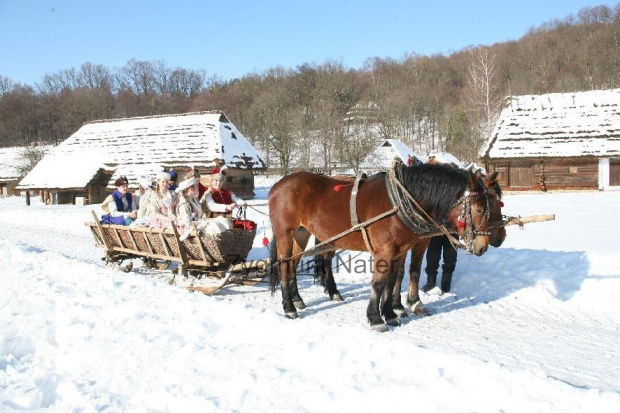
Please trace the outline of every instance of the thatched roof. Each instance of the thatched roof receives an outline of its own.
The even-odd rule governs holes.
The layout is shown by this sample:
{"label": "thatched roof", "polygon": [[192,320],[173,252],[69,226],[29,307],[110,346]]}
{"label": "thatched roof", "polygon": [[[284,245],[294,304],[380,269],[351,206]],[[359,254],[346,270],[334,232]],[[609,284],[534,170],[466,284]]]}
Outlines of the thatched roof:
{"label": "thatched roof", "polygon": [[265,167],[262,157],[221,111],[217,111],[98,121],[87,123],[47,155],[19,184],[19,189],[61,189],[85,187],[100,170],[114,172],[111,181],[119,174],[127,175],[131,186],[136,186],[136,178],[143,173],[155,173],[168,168],[182,168],[192,166],[210,168],[221,162],[232,168],[255,169]]}
{"label": "thatched roof", "polygon": [[575,157],[584,156],[607,157],[620,156],[620,89],[571,93],[521,96],[509,98],[492,134],[482,151],[481,156],[493,159],[504,158],[549,157]]}
{"label": "thatched roof", "polygon": [[408,145],[401,141],[393,139],[387,139],[382,142],[382,144],[366,157],[362,161],[360,165],[362,169],[373,170],[384,170],[390,168],[394,159],[397,158],[401,159],[406,164],[409,156],[416,158],[421,162],[425,161],[422,157],[414,152]]}
{"label": "thatched roof", "polygon": [[11,182],[19,180],[23,175],[20,170],[28,167],[28,160],[26,157],[28,152],[33,150],[40,151],[43,153],[49,153],[52,147],[49,145],[42,145],[40,146],[28,147],[24,146],[18,147],[10,147],[0,148],[0,182]]}

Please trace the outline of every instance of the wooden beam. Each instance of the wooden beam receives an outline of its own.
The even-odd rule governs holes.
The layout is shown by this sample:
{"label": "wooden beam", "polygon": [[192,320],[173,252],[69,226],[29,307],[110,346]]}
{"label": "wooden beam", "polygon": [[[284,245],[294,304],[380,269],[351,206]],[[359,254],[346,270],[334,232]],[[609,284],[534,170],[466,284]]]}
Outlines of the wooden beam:
{"label": "wooden beam", "polygon": [[95,223],[101,235],[101,239],[102,239],[105,245],[106,249],[110,250],[114,247],[112,247],[112,243],[108,238],[101,223],[100,223],[99,219],[94,211],[91,210],[91,212],[95,221]]}

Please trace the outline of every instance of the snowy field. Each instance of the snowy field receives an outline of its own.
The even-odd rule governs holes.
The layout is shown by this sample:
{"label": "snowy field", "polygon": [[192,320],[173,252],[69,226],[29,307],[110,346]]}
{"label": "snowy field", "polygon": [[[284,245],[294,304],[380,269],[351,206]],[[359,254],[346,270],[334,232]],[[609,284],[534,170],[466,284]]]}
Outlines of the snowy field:
{"label": "snowy field", "polygon": [[[206,296],[166,284],[170,273],[146,269],[136,260],[133,272],[127,274],[102,265],[101,254],[84,224],[99,206],[43,206],[36,198],[29,208],[22,197],[0,200],[0,411],[105,412],[357,412],[384,411],[413,412],[620,412],[620,249],[616,238],[620,231],[620,191],[545,194],[507,194],[504,211],[507,215],[557,214],[554,222],[529,224],[522,230],[510,226],[506,243],[478,258],[459,252],[452,293],[440,295],[438,289],[420,295],[434,315],[403,319],[403,325],[383,334],[372,331],[366,323],[370,276],[367,254],[342,253],[342,261],[352,260],[348,270],[342,264],[334,275],[346,302],[331,303],[310,276],[300,276],[300,291],[308,306],[296,321],[284,318],[279,295],[271,296],[266,285],[227,287],[215,296]],[[268,256],[261,242],[263,235],[270,235],[266,217],[252,210],[250,216],[260,224],[251,259]],[[270,186],[265,183],[253,204],[264,203]]]}

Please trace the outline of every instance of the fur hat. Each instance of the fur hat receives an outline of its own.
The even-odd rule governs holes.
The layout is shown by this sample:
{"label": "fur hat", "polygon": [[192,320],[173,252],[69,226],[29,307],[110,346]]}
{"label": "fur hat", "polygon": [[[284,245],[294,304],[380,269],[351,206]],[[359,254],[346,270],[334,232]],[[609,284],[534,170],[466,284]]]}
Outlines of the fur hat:
{"label": "fur hat", "polygon": [[195,178],[192,177],[192,178],[187,179],[179,183],[178,187],[176,188],[176,192],[179,193],[188,188],[193,187],[196,183],[197,182]]}
{"label": "fur hat", "polygon": [[120,177],[116,179],[114,185],[117,187],[119,187],[123,185],[128,185],[128,179],[125,177],[127,176],[120,176]]}
{"label": "fur hat", "polygon": [[141,175],[138,179],[138,183],[141,187],[146,188],[151,187],[153,184],[153,177],[149,175]]}
{"label": "fur hat", "polygon": [[157,178],[158,181],[163,180],[169,181],[170,179],[170,174],[167,172],[163,171],[163,172],[158,173],[156,178]]}
{"label": "fur hat", "polygon": [[226,174],[227,169],[226,165],[222,165],[221,167],[219,166],[212,170],[210,174],[210,178],[213,180],[214,179],[219,179],[221,180]]}

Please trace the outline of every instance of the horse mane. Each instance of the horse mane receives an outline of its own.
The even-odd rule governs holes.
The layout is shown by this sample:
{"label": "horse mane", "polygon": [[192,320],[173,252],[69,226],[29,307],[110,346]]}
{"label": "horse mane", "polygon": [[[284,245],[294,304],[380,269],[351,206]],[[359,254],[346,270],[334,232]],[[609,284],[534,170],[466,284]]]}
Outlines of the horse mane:
{"label": "horse mane", "polygon": [[429,213],[435,212],[437,221],[446,222],[450,212],[460,197],[462,193],[467,187],[469,180],[468,172],[445,164],[425,164],[409,167],[402,164],[396,167],[401,168],[402,183],[417,202]]}

